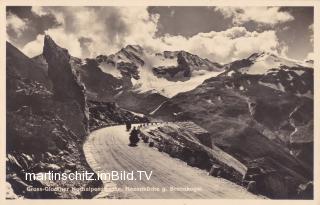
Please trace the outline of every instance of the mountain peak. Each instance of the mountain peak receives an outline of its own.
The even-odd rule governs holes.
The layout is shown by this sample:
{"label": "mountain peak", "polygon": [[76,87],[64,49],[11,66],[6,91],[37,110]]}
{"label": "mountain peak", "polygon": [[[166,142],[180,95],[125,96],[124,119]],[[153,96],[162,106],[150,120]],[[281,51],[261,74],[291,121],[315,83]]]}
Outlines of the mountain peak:
{"label": "mountain peak", "polygon": [[54,41],[49,35],[45,35],[44,40],[43,54],[48,62],[48,59],[64,59],[68,61],[69,61],[70,57],[70,56],[67,49],[61,47],[57,45]]}
{"label": "mountain peak", "polygon": [[143,48],[139,45],[134,45],[128,44],[130,45],[126,45],[123,49],[128,50],[126,51],[131,51],[141,54],[143,53]]}
{"label": "mountain peak", "polygon": [[115,54],[110,55],[109,57],[118,63],[121,62],[129,63],[133,63],[137,65],[142,66],[144,65],[143,57],[142,57],[144,54],[143,49],[141,46],[137,45],[127,45]]}
{"label": "mountain peak", "polygon": [[44,45],[46,45],[52,47],[57,47],[57,45],[49,35],[45,35],[44,40]]}
{"label": "mountain peak", "polygon": [[254,75],[260,75],[265,74],[271,69],[280,69],[284,66],[293,68],[296,67],[305,67],[305,63],[300,62],[283,56],[276,55],[275,53],[263,51],[263,52],[254,53],[245,59],[237,60],[227,65],[227,73],[232,70],[237,72],[249,74]]}
{"label": "mountain peak", "polygon": [[271,52],[267,51],[263,51],[261,52],[254,53],[247,58],[248,60],[252,61],[256,61],[258,59],[262,59],[262,58],[264,59],[269,57],[278,58],[280,57]]}

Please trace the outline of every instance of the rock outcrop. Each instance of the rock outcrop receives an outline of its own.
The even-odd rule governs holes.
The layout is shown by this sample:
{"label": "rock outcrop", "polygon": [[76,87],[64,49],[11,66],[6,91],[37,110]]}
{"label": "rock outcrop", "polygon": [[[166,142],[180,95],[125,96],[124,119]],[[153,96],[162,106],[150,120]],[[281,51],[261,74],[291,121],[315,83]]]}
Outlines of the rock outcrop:
{"label": "rock outcrop", "polygon": [[[80,136],[85,136],[88,130],[88,109],[86,104],[85,87],[81,82],[77,74],[70,61],[71,57],[66,49],[59,47],[50,37],[46,35],[44,42],[43,54],[48,64],[48,78],[52,81],[53,87],[53,91],[54,99],[66,105],[57,110],[61,117],[61,118],[65,120],[67,124],[73,132]],[[79,118],[79,120],[74,120],[74,118]],[[71,121],[70,117],[71,115],[73,119]]]}
{"label": "rock outcrop", "polygon": [[157,75],[165,78],[169,80],[179,80],[183,79],[186,80],[192,76],[194,71],[221,71],[223,67],[223,66],[217,63],[211,61],[207,59],[203,59],[198,56],[185,51],[165,51],[162,53],[158,53],[157,56],[161,56],[165,59],[175,59],[176,61],[176,65],[172,66],[165,66],[167,65],[153,67],[153,72]]}
{"label": "rock outcrop", "polygon": [[[73,191],[66,192],[57,190],[52,192],[42,191],[27,191],[28,187],[39,188],[43,187],[58,188],[86,187],[87,181],[62,181],[60,180],[47,182],[35,180],[31,181],[25,179],[25,173],[36,173],[49,171],[53,171],[61,173],[69,173],[72,166],[74,171],[91,171],[84,158],[82,151],[82,144],[86,131],[83,121],[83,110],[80,108],[84,106],[82,95],[78,99],[76,95],[81,93],[79,87],[75,85],[68,88],[78,89],[79,93],[75,90],[64,90],[70,94],[59,94],[63,89],[63,83],[59,85],[58,75],[64,76],[64,73],[55,73],[55,78],[46,74],[46,69],[32,59],[29,58],[7,42],[7,77],[6,81],[7,85],[7,108],[6,112],[7,150],[6,175],[7,182],[11,183],[11,188],[18,197],[31,198],[81,198],[81,193]],[[46,47],[48,55],[56,55],[55,50],[49,51],[55,47]],[[74,75],[69,75],[71,81],[75,83]],[[50,69],[56,69],[52,66],[57,62],[51,62]],[[12,193],[7,197],[12,198]],[[66,65],[61,63],[56,65]],[[70,85],[66,82],[65,86]]]}

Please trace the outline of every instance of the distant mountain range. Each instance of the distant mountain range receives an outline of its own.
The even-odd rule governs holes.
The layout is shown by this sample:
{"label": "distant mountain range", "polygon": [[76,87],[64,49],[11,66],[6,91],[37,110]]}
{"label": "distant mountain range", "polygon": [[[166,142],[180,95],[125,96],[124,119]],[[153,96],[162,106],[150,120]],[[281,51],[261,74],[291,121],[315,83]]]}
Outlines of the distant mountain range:
{"label": "distant mountain range", "polygon": [[[45,108],[58,115],[77,136],[84,136],[89,130],[89,121],[98,126],[104,117],[103,110],[110,106],[102,103],[113,103],[108,113],[121,113],[121,116],[130,116],[123,111],[113,111],[119,109],[123,109],[142,114],[153,120],[174,121],[192,121],[210,132],[211,142],[249,167],[258,169],[258,177],[264,175],[270,176],[264,183],[265,194],[272,198],[299,198],[296,193],[292,193],[292,189],[313,180],[313,85],[314,79],[313,62],[301,62],[283,57],[267,52],[255,53],[247,58],[231,62],[223,65],[184,51],[165,51],[158,53],[153,53],[137,45],[129,45],[114,54],[83,59],[72,57],[62,45],[57,45],[49,35],[45,37],[43,54],[32,58],[27,57],[11,44],[7,42],[7,80],[8,90],[7,101],[13,102],[7,106],[13,113],[27,101],[33,106]],[[89,115],[88,101],[98,112]],[[23,86],[32,97],[18,94]],[[96,116],[100,120],[92,120],[89,116]]]}

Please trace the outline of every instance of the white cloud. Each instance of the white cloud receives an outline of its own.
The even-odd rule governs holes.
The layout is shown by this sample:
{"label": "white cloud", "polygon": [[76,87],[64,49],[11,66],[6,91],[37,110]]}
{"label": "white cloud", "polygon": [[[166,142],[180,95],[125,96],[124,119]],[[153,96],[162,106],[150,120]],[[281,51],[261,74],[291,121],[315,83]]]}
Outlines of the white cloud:
{"label": "white cloud", "polygon": [[248,31],[243,27],[234,27],[224,31],[218,32],[212,31],[208,33],[200,33],[190,38],[186,38],[182,36],[166,36],[161,39],[164,43],[165,47],[167,45],[167,50],[176,50],[183,49],[188,51],[199,55],[216,61],[225,63],[231,60],[239,59],[247,57],[255,52],[267,51],[271,52],[275,52],[281,54],[282,50],[281,45],[276,35],[275,31],[253,32]]}
{"label": "white cloud", "polygon": [[120,7],[39,7],[31,10],[38,15],[50,14],[54,15],[61,26],[49,29],[45,32],[48,34],[60,45],[67,48],[73,56],[82,56],[81,45],[79,39],[83,37],[88,38],[92,40],[88,48],[92,58],[99,54],[116,52],[121,47],[127,44],[141,43],[144,42],[146,36],[149,37],[155,34],[157,30],[157,15],[150,16],[146,8],[144,7],[132,7],[130,8]]}
{"label": "white cloud", "polygon": [[[185,50],[203,57],[209,58],[214,61],[225,63],[235,59],[244,58],[250,55],[254,52],[266,51],[282,53],[284,46],[279,42],[275,31],[271,30],[262,32],[248,31],[243,27],[234,27],[224,31],[218,32],[213,31],[206,33],[199,33],[189,38],[180,35],[174,36],[168,34],[164,36],[156,37],[157,27],[159,15],[150,15],[145,7],[129,7],[131,8],[119,7],[41,7],[43,8],[32,9],[36,14],[41,15],[48,13],[54,15],[61,26],[49,29],[46,32],[61,46],[67,48],[72,55],[80,57],[89,57],[82,54],[89,52],[91,57],[95,57],[100,54],[110,54],[116,52],[121,48],[128,44],[137,44],[149,50],[159,51],[170,50]],[[42,52],[43,35],[39,35],[36,40],[27,44],[22,50],[29,56],[33,56]],[[93,40],[86,44],[86,52],[82,52],[83,48],[79,39],[84,37]]]}
{"label": "white cloud", "polygon": [[33,57],[42,53],[43,46],[44,40],[44,35],[38,35],[36,39],[37,40],[32,41],[28,43],[22,48],[22,52],[26,54],[27,56],[32,57]]}
{"label": "white cloud", "polygon": [[226,18],[232,18],[233,23],[237,25],[240,25],[246,22],[253,21],[259,23],[273,26],[274,25],[285,22],[294,20],[294,17],[288,12],[282,11],[281,12],[279,7],[216,7],[215,9],[216,11],[220,11]]}
{"label": "white cloud", "polygon": [[[53,37],[55,42],[62,47],[67,48],[72,55],[75,56],[81,57],[82,55],[80,44],[80,43],[77,39],[77,35],[73,35],[73,34],[66,35],[65,36],[64,31],[62,28],[50,29],[45,33]],[[40,34],[39,34],[35,40],[28,43],[22,48],[22,51],[30,57],[33,57],[42,53],[44,42],[44,35]]]}
{"label": "white cloud", "polygon": [[314,54],[315,53],[311,52],[309,54],[308,52],[306,59],[305,58],[306,61],[310,60],[314,60]]}
{"label": "white cloud", "polygon": [[41,8],[43,7],[33,6],[31,9],[31,11],[39,16],[43,16],[47,14],[47,12],[46,12]]}
{"label": "white cloud", "polygon": [[310,38],[310,40],[313,44],[314,40],[314,25],[312,22],[311,26],[310,24],[308,28],[310,33],[311,33]]}
{"label": "white cloud", "polygon": [[23,31],[27,28],[27,23],[29,22],[25,19],[22,19],[17,16],[18,15],[13,14],[10,12],[8,12],[6,18],[6,25],[7,29],[12,29],[16,34],[19,38],[21,36]]}

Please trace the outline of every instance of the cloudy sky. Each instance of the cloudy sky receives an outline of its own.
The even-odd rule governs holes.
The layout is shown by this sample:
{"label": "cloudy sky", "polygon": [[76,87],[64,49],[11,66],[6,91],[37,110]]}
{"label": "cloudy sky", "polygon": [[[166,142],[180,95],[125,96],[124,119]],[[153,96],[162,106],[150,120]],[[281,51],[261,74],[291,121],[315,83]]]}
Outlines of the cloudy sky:
{"label": "cloudy sky", "polygon": [[254,52],[265,51],[271,51],[290,58],[301,60],[313,58],[313,7],[307,7],[186,7],[7,7],[7,37],[9,41],[30,57],[37,55],[42,52],[44,34],[48,34],[60,45],[68,49],[73,56],[82,57],[94,57],[100,54],[111,54],[128,44],[138,44],[151,51],[176,50],[185,50],[216,62],[225,63],[238,59],[247,57]]}

